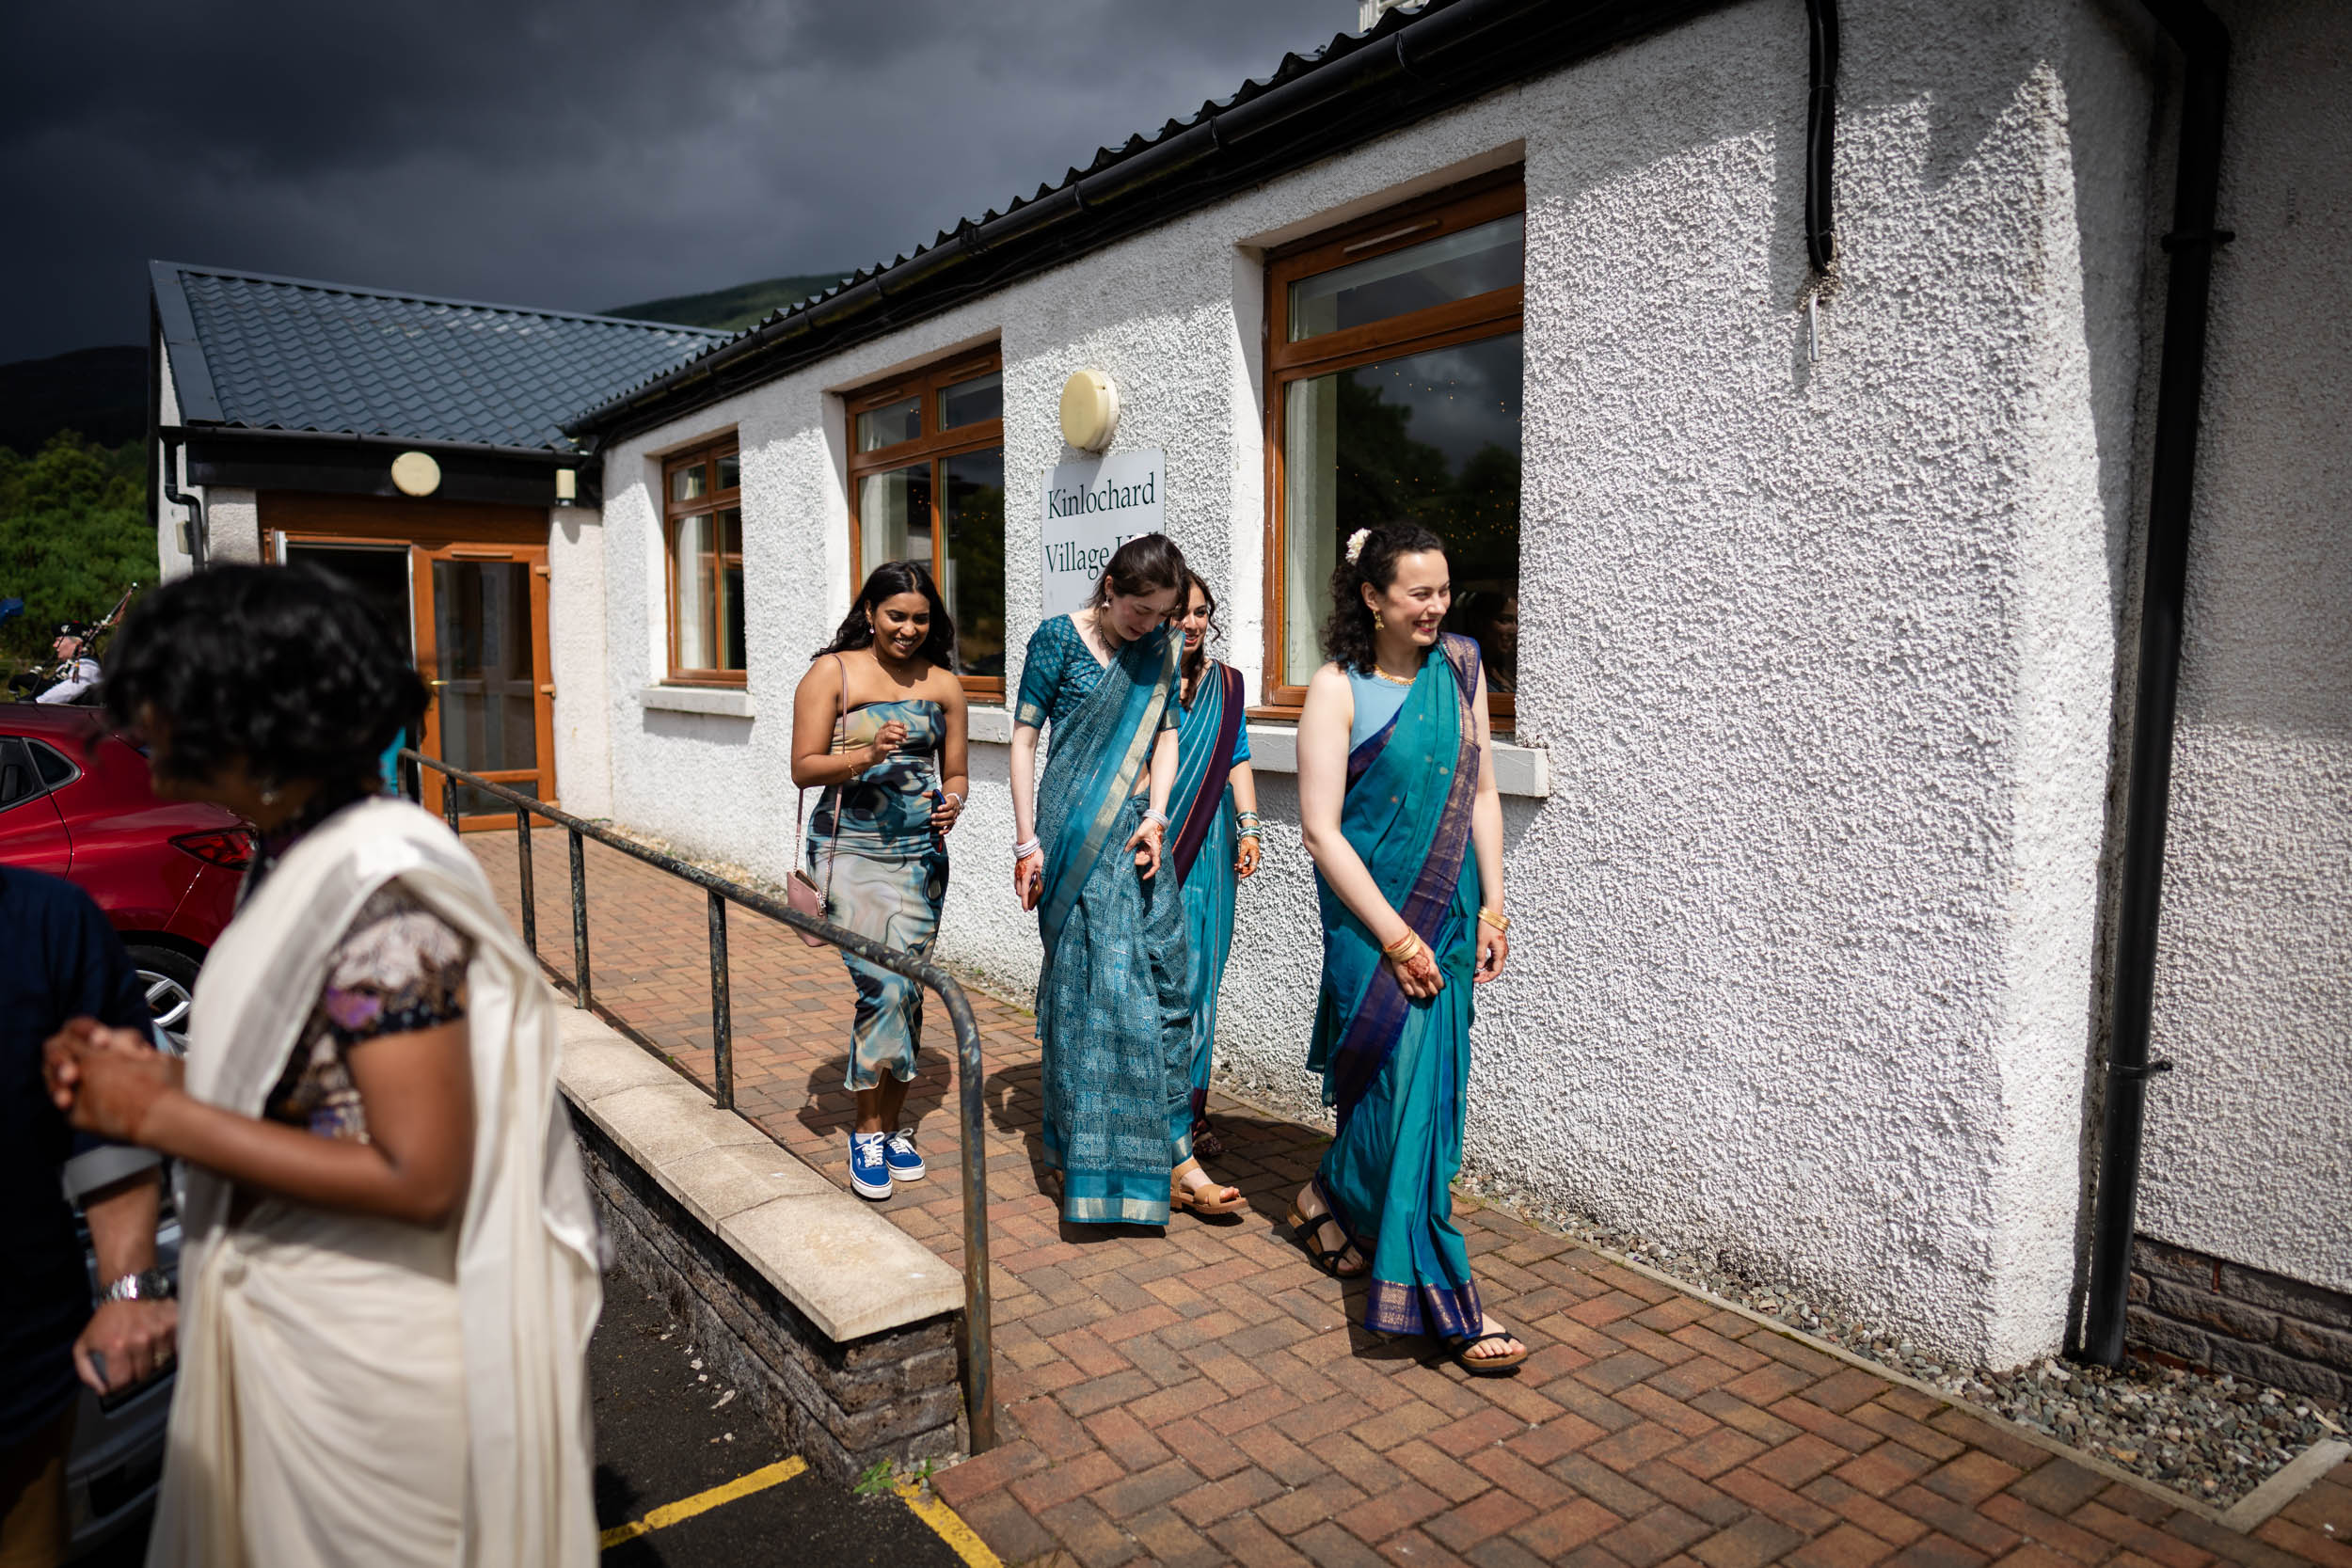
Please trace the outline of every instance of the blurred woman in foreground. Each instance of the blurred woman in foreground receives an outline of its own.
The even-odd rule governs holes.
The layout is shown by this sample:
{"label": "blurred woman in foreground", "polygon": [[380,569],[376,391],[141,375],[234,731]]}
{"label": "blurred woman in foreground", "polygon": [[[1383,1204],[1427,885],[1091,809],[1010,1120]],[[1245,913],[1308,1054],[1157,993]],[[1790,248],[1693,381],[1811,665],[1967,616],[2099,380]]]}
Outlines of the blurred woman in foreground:
{"label": "blurred woman in foreground", "polygon": [[261,841],[234,921],[211,952],[191,1016],[185,1069],[135,1034],[78,1019],[49,1043],[51,1091],[76,1126],[185,1161],[179,1379],[150,1564],[592,1564],[597,1558],[583,1356],[600,1307],[598,1230],[555,1082],[558,1005],[469,855],[433,816],[379,793],[378,753],[424,704],[423,686],[363,603],[333,579],[298,569],[225,566],[157,588],[124,626],[105,692],[111,718],[144,734],[159,794],[223,803],[256,825]]}

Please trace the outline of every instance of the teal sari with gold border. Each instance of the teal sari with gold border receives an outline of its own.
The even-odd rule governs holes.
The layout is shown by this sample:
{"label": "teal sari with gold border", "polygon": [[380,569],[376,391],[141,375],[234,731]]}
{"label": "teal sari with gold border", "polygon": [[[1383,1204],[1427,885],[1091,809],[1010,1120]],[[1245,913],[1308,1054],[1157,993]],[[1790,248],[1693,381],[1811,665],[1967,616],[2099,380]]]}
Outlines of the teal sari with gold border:
{"label": "teal sari with gold border", "polygon": [[[1188,953],[1178,879],[1169,863],[1152,879],[1141,876],[1123,846],[1141,824],[1146,800],[1136,793],[1161,731],[1173,726],[1180,641],[1166,626],[1125,645],[1090,689],[1059,711],[1032,705],[1025,675],[1021,722],[1049,721],[1049,757],[1039,790],[1038,833],[1046,859],[1038,916],[1045,953],[1036,997],[1042,1062],[1044,1159],[1063,1178],[1063,1217],[1076,1223],[1168,1223],[1171,1170],[1190,1156]],[[1082,643],[1060,657],[1092,658]]]}
{"label": "teal sari with gold border", "polygon": [[1370,932],[1317,875],[1325,929],[1325,963],[1309,1065],[1324,1074],[1326,1101],[1337,1108],[1338,1132],[1314,1179],[1327,1206],[1372,1263],[1363,1323],[1373,1331],[1457,1338],[1479,1332],[1484,1316],[1463,1238],[1452,1224],[1450,1183],[1460,1169],[1481,879],[1469,848],[1480,763],[1474,715],[1480,657],[1471,640],[1448,634],[1429,653],[1395,717],[1351,751],[1341,827],[1390,903],[1432,949],[1446,983],[1434,998],[1407,999]]}
{"label": "teal sari with gold border", "polygon": [[1238,821],[1230,778],[1237,764],[1248,759],[1244,683],[1239,672],[1219,661],[1207,660],[1190,705],[1181,709],[1178,776],[1169,803],[1168,854],[1181,883],[1191,957],[1192,1040],[1189,1075],[1191,1111],[1196,1122],[1203,1116],[1211,1079],[1218,992],[1230,952],[1236,911]]}

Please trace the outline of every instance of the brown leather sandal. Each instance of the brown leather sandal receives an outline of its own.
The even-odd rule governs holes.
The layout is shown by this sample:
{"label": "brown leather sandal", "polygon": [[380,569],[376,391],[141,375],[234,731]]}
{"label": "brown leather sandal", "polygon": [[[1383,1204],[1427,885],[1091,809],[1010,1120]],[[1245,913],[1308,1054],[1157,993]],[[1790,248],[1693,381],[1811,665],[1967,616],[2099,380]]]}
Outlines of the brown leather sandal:
{"label": "brown leather sandal", "polygon": [[[1172,1170],[1170,1180],[1170,1212],[1187,1212],[1205,1216],[1224,1215],[1238,1212],[1248,1207],[1247,1199],[1236,1187],[1212,1182],[1196,1189],[1186,1187],[1183,1180],[1188,1170],[1201,1170],[1197,1161],[1188,1161],[1184,1166]],[[1232,1197],[1210,1199],[1203,1196],[1212,1193],[1230,1193]]]}
{"label": "brown leather sandal", "polygon": [[1509,1354],[1474,1356],[1469,1354],[1476,1346],[1490,1341],[1507,1341],[1518,1338],[1508,1330],[1499,1329],[1447,1341],[1447,1347],[1452,1359],[1467,1372],[1479,1376],[1498,1375],[1514,1370],[1529,1358],[1526,1347]]}

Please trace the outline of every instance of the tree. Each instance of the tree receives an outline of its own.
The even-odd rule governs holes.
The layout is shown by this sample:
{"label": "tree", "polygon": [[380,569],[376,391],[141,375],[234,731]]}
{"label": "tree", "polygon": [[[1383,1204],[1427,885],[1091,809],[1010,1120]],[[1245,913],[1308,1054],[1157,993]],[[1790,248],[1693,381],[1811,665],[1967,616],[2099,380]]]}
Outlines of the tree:
{"label": "tree", "polygon": [[94,620],[105,614],[133,582],[151,586],[160,575],[156,541],[144,515],[145,456],[142,442],[130,442],[109,450],[68,431],[55,436],[31,458],[0,447],[0,599],[23,598],[25,612],[0,627],[0,659],[15,670],[47,658],[55,626],[64,620]]}

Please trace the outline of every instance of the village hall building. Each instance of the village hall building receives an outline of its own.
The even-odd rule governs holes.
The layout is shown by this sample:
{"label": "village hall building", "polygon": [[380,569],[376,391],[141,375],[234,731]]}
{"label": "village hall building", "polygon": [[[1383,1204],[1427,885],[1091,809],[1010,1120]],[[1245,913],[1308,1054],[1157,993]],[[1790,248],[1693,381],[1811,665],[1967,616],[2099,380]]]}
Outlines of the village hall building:
{"label": "village hall building", "polygon": [[1491,679],[1514,946],[1509,974],[1478,996],[1466,1138],[1470,1170],[1802,1289],[1966,1363],[2003,1367],[2127,1326],[2135,1345],[2340,1399],[2352,1378],[2352,9],[2316,0],[1431,0],[1332,43],[737,335],[155,263],[155,512],[165,564],[316,559],[371,587],[439,686],[428,748],[467,768],[781,881],[793,864],[792,691],[875,563],[930,561],[954,609],[976,747],[939,953],[1016,997],[1034,983],[1040,944],[1009,892],[1009,714],[1027,639],[1122,535],[1165,528],[1221,601],[1221,656],[1247,676],[1267,866],[1244,887],[1220,1011],[1219,1080],[1260,1103],[1317,1115],[1304,1056],[1320,957],[1312,874],[1297,832],[1292,738],[1338,543],[1359,525],[1417,519],[1450,540],[1458,626],[1480,640]]}

